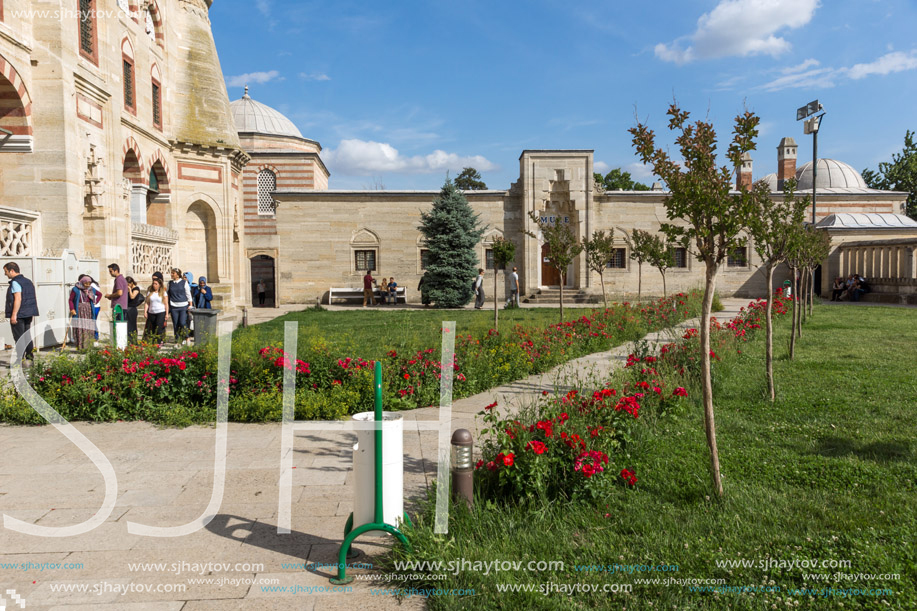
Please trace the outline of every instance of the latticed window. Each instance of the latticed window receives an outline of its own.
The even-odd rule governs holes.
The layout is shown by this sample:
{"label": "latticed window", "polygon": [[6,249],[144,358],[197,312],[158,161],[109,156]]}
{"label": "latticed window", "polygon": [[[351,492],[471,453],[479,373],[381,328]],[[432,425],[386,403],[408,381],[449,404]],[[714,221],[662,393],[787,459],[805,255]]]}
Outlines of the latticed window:
{"label": "latticed window", "polygon": [[374,271],[376,268],[376,250],[354,250],[355,258],[355,271]]}
{"label": "latticed window", "polygon": [[258,215],[273,215],[275,212],[275,204],[271,193],[276,189],[276,176],[272,171],[265,169],[259,172],[257,181],[258,187]]}
{"label": "latticed window", "polygon": [[94,11],[95,0],[79,0],[80,16],[80,47],[82,52],[91,57],[95,57],[95,42],[94,38],[95,18]]}
{"label": "latticed window", "polygon": [[156,82],[152,82],[152,98],[153,120],[154,125],[161,128],[162,124],[161,109],[161,98],[160,87]]}
{"label": "latticed window", "polygon": [[489,248],[485,250],[485,269],[489,270],[493,270],[495,268],[494,255],[494,250]]}
{"label": "latticed window", "polygon": [[133,64],[125,58],[123,64],[124,92],[124,106],[130,109],[135,109],[133,72]]}
{"label": "latticed window", "polygon": [[613,255],[606,268],[626,269],[627,263],[626,248],[615,248]]}
{"label": "latticed window", "polygon": [[747,247],[736,247],[729,251],[727,259],[727,267],[748,267],[747,252]]}
{"label": "latticed window", "polygon": [[674,249],[675,268],[688,268],[688,260],[687,249],[682,247],[678,247]]}

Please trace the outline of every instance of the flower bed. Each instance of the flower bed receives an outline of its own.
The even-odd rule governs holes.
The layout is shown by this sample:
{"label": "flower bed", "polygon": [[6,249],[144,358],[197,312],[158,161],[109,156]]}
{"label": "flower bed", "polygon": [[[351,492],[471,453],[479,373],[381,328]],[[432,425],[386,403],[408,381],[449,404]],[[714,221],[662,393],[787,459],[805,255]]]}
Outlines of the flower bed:
{"label": "flower bed", "polygon": [[[196,351],[181,351],[163,356],[156,346],[141,345],[122,350],[92,349],[82,358],[59,356],[40,360],[28,373],[29,382],[47,402],[68,420],[94,420],[141,419],[176,425],[214,421],[216,398],[216,350],[211,347]],[[701,296],[697,292],[672,296],[640,307],[624,303],[562,323],[539,328],[517,325],[501,333],[492,330],[479,336],[460,334],[456,337],[453,394],[457,399],[541,372],[579,356],[603,350],[696,315]],[[242,342],[234,346],[229,383],[229,418],[237,422],[274,421],[282,419],[282,372],[293,369],[296,381],[296,419],[333,419],[369,409],[373,402],[372,362],[354,355],[335,354],[323,343],[308,347],[293,359],[279,344],[255,347]],[[391,351],[383,359],[383,396],[386,409],[405,409],[438,404],[442,367],[439,347],[421,347],[408,353]],[[40,424],[43,420],[7,385],[0,389],[0,421]]]}
{"label": "flower bed", "polygon": [[[642,412],[660,416],[685,404],[690,394],[699,397],[700,345],[698,329],[689,329],[680,341],[662,345],[657,356],[644,345],[628,356],[624,371],[615,376],[618,387],[607,386],[595,390],[573,389],[558,397],[544,391],[541,401],[516,417],[500,418],[496,403],[489,405],[480,413],[486,425],[482,447],[482,459],[476,463],[476,485],[485,497],[500,499],[601,497],[606,486],[618,485],[628,487],[635,486],[639,478],[633,467],[624,463],[623,451]],[[714,362],[731,349],[740,353],[742,344],[764,327],[766,300],[759,299],[742,308],[741,314],[725,324],[711,319],[711,352]],[[785,315],[790,301],[777,292],[774,303],[774,317]]]}

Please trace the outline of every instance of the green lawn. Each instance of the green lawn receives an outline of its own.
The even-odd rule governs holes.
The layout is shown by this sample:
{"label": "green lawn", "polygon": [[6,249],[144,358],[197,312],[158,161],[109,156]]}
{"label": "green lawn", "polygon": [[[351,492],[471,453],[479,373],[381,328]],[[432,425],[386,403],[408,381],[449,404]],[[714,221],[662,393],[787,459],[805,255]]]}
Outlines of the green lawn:
{"label": "green lawn", "polygon": [[[473,514],[453,508],[448,537],[434,536],[430,508],[410,535],[418,560],[563,560],[566,569],[555,572],[460,572],[444,581],[408,580],[404,586],[476,589],[473,597],[435,596],[427,600],[432,609],[772,609],[917,608],[917,476],[915,428],[917,421],[917,309],[817,306],[815,316],[804,327],[795,362],[785,358],[789,323],[783,319],[778,328],[775,369],[779,398],[775,405],[764,400],[763,331],[715,368],[716,415],[720,456],[726,496],[722,502],[711,499],[707,454],[698,392],[681,412],[659,417],[646,413],[626,456],[640,479],[634,490],[620,487],[596,504],[538,503],[526,506],[506,506],[478,500]],[[772,587],[770,593],[700,593],[684,585],[640,585],[638,579],[721,579],[726,587]],[[574,584],[633,584],[632,594],[583,593],[543,595],[536,590]],[[575,565],[678,565],[677,573],[579,572]],[[768,558],[778,561],[850,561],[846,568],[759,568]],[[535,588],[536,593],[499,593],[497,584],[520,584]],[[869,590],[889,587],[894,593],[875,596],[838,592],[854,588]],[[751,561],[751,568],[717,567],[717,561]],[[788,595],[792,588],[819,590],[818,595]],[[829,574],[825,583],[806,574]],[[868,577],[896,573],[899,579]]]}
{"label": "green lawn", "polygon": [[[338,311],[322,311],[308,310],[287,314],[274,320],[237,331],[236,339],[262,346],[282,340],[284,323],[291,320],[299,323],[300,346],[307,347],[317,338],[323,338],[334,354],[357,355],[368,360],[380,359],[393,349],[399,352],[439,346],[441,337],[441,322],[455,320],[457,333],[475,335],[486,334],[493,326],[493,310],[396,309],[383,307]],[[557,308],[524,308],[505,310],[500,305],[499,324],[501,330],[510,330],[516,324],[540,328],[559,321],[559,314]],[[592,312],[592,308],[565,308],[564,317],[568,321]]]}

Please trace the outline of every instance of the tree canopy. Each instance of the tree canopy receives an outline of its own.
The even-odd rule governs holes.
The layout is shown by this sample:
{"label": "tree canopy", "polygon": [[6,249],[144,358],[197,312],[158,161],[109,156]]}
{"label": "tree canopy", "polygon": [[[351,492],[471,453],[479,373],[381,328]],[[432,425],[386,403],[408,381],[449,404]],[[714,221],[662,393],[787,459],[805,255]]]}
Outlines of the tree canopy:
{"label": "tree canopy", "polygon": [[606,191],[623,190],[646,191],[651,189],[646,185],[631,179],[631,174],[619,168],[615,168],[608,172],[604,177],[599,173],[594,173],[594,179],[596,184],[602,187]]}
{"label": "tree canopy", "polygon": [[464,196],[448,178],[439,195],[434,201],[431,211],[421,213],[420,231],[423,235],[428,254],[425,283],[429,297],[438,307],[461,307],[467,304],[473,295],[472,280],[477,276],[478,260],[476,249],[484,230],[480,223],[479,215],[475,214]]}
{"label": "tree canopy", "polygon": [[465,167],[459,175],[454,180],[455,187],[463,191],[476,190],[486,190],[487,186],[483,181],[480,173],[475,168],[469,167]]}
{"label": "tree canopy", "polygon": [[868,186],[872,188],[909,192],[906,204],[906,214],[913,218],[917,219],[917,144],[914,131],[907,130],[905,136],[904,147],[900,153],[893,154],[891,162],[880,162],[877,171],[867,169],[863,170],[862,175]]}

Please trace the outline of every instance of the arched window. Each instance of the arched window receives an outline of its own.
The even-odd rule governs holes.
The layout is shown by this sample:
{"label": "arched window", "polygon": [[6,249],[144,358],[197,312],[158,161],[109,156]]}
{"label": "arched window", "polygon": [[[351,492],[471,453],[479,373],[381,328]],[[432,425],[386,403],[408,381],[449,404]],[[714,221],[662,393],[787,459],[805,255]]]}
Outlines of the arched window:
{"label": "arched window", "polygon": [[78,21],[80,40],[80,55],[92,62],[94,64],[98,65],[98,43],[96,18],[97,0],[79,0],[79,10]]}
{"label": "arched window", "polygon": [[136,115],[137,106],[134,67],[134,60],[133,49],[128,39],[124,38],[122,42],[123,93],[125,109]]}
{"label": "arched window", "polygon": [[161,85],[162,79],[158,67],[154,64],[151,70],[151,84],[152,106],[152,123],[157,129],[162,130],[163,125],[162,112],[162,96]]}
{"label": "arched window", "polygon": [[276,175],[270,170],[264,169],[259,172],[257,181],[258,189],[258,215],[275,215],[275,204],[271,193],[276,189]]}

